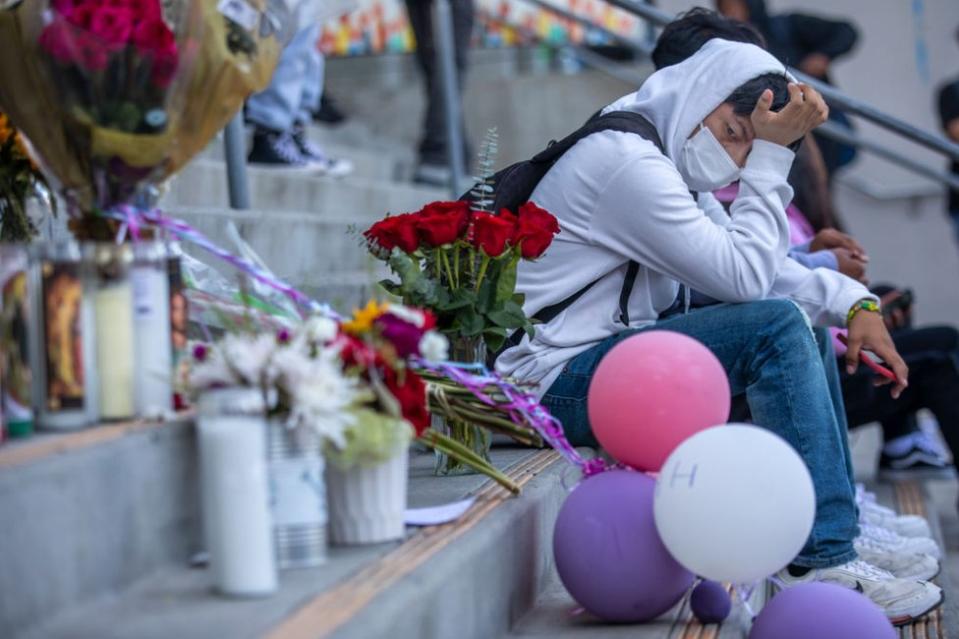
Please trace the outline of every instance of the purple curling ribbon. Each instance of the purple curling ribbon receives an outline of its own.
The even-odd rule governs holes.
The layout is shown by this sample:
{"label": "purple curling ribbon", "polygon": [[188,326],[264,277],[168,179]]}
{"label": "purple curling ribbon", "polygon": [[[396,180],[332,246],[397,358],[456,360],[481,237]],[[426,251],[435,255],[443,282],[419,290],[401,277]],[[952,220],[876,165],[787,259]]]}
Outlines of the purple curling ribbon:
{"label": "purple curling ribbon", "polygon": [[[585,478],[605,471],[610,468],[602,458],[585,459],[570,443],[564,433],[561,423],[545,409],[533,395],[519,389],[496,373],[490,371],[481,365],[460,365],[452,363],[433,363],[417,358],[416,364],[435,373],[443,375],[462,385],[481,401],[491,407],[506,408],[512,421],[519,423],[526,422],[554,449],[568,461],[581,469]],[[508,399],[506,404],[499,404],[484,393],[482,389],[493,384]],[[481,374],[475,374],[468,371],[472,368],[479,370]]]}
{"label": "purple curling ribbon", "polygon": [[138,209],[129,205],[122,205],[105,214],[123,222],[136,238],[139,233],[139,223],[144,222],[171,232],[183,240],[190,242],[217,256],[237,269],[284,294],[301,306],[311,311],[321,310],[320,305],[306,295],[251,263],[218,246],[207,237],[184,221],[164,215],[157,209],[147,211]]}

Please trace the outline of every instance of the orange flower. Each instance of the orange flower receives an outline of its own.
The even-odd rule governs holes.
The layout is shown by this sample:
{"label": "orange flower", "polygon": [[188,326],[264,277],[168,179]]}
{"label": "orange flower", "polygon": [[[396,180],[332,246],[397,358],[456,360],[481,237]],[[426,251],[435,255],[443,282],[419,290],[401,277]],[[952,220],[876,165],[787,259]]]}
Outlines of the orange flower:
{"label": "orange flower", "polygon": [[5,145],[14,132],[10,124],[8,117],[4,114],[0,112],[0,145]]}

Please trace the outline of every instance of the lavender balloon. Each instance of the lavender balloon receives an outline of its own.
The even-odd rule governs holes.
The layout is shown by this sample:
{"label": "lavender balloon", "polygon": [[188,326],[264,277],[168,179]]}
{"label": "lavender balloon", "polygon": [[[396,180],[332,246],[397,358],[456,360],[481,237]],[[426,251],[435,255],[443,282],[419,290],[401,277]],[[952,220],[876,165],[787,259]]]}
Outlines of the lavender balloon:
{"label": "lavender balloon", "polygon": [[853,590],[829,583],[809,583],[787,588],[776,595],[765,606],[753,624],[749,639],[894,639],[899,636],[881,609],[865,596]]}
{"label": "lavender balloon", "polygon": [[724,587],[716,581],[704,580],[693,589],[690,599],[690,606],[693,613],[698,620],[703,623],[719,623],[725,620],[730,613],[732,604],[730,596]]}
{"label": "lavender balloon", "polygon": [[659,538],[653,518],[654,480],[642,473],[629,471],[609,471],[587,478],[568,496],[559,513],[555,527],[553,549],[559,576],[572,597],[589,612],[607,621],[618,622],[641,622],[655,618],[673,606],[691,586],[694,576],[673,559]]}

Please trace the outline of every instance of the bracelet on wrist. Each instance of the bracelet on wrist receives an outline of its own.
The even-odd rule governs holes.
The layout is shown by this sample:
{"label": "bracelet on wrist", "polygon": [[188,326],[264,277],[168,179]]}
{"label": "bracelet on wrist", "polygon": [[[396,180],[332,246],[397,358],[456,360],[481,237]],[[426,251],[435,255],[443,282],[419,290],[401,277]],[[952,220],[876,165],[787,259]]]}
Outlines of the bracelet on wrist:
{"label": "bracelet on wrist", "polygon": [[880,313],[880,307],[878,303],[871,299],[862,299],[854,304],[848,313],[847,318],[847,326],[859,311],[864,311]]}

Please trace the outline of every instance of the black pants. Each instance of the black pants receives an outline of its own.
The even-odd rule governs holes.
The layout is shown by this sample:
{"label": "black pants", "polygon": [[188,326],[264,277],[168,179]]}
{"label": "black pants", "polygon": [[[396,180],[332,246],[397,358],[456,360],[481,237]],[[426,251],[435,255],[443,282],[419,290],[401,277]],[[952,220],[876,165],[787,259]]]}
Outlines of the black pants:
{"label": "black pants", "polygon": [[[429,0],[406,0],[407,11],[417,44],[416,55],[418,65],[424,77],[427,96],[427,106],[424,118],[422,138],[419,147],[420,162],[447,165],[447,132],[440,61],[437,57],[433,32],[433,2]],[[451,6],[454,35],[454,50],[460,96],[463,88],[467,64],[467,57],[474,21],[474,11],[473,0],[449,0]],[[469,165],[470,153],[466,148],[465,124],[461,120],[460,125],[464,142],[464,162]]]}
{"label": "black pants", "polygon": [[914,431],[913,415],[921,408],[929,409],[935,416],[954,458],[959,459],[959,331],[950,327],[939,326],[915,329],[909,328],[893,332],[892,337],[897,349],[910,369],[909,385],[898,400],[892,399],[888,387],[874,387],[872,381],[876,375],[862,364],[854,375],[845,374],[845,361],[840,362],[841,379],[849,426],[853,427],[876,421],[882,424],[884,440],[888,441]]}

